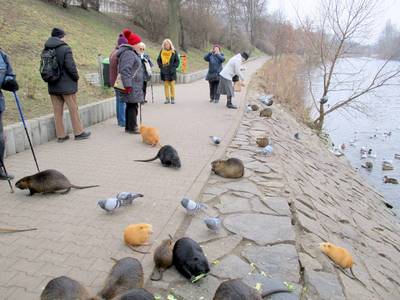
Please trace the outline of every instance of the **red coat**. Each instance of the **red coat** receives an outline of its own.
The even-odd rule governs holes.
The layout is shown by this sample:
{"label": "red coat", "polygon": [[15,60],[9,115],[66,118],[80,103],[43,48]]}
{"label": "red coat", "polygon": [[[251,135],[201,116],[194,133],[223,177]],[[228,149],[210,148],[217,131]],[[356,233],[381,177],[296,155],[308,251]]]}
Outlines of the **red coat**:
{"label": "red coat", "polygon": [[109,72],[110,86],[113,87],[115,83],[118,73],[118,59],[117,52],[118,48],[117,48],[113,50],[114,51],[110,54],[109,61],[110,65],[109,66]]}

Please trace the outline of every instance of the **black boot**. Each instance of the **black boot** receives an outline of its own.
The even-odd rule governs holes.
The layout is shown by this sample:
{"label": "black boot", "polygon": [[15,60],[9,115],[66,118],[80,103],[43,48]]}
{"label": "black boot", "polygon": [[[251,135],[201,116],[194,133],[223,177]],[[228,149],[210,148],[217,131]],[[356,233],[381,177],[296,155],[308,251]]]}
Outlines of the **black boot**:
{"label": "black boot", "polygon": [[227,108],[232,109],[237,109],[237,106],[236,106],[232,104],[232,100],[227,100],[227,105],[226,103]]}

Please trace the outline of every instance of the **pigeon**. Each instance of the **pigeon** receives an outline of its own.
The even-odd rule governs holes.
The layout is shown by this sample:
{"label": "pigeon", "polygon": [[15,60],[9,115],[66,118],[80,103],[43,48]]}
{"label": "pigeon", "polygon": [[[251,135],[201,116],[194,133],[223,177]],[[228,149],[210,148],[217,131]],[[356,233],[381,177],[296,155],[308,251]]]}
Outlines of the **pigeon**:
{"label": "pigeon", "polygon": [[144,195],[139,193],[131,192],[121,192],[117,194],[116,198],[121,201],[121,205],[123,206],[125,205],[132,204],[133,200],[139,197],[143,197]]}
{"label": "pigeon", "polygon": [[221,221],[219,217],[209,217],[204,219],[204,223],[206,224],[207,228],[211,230],[216,232],[217,231],[221,228]]}
{"label": "pigeon", "polygon": [[299,140],[300,138],[299,133],[295,133],[294,136],[295,139]]}
{"label": "pigeon", "polygon": [[210,137],[212,141],[215,145],[219,145],[221,143],[222,139],[220,137],[216,136],[210,136]]}
{"label": "pigeon", "polygon": [[267,146],[263,148],[260,152],[260,153],[265,154],[271,154],[273,152],[273,148],[272,145],[267,145]]}
{"label": "pigeon", "polygon": [[193,215],[197,214],[200,210],[205,209],[207,209],[207,205],[206,205],[202,203],[198,203],[188,198],[184,197],[181,201],[181,205],[186,209],[186,211],[189,215]]}
{"label": "pigeon", "polygon": [[258,98],[260,102],[261,101],[264,104],[268,106],[271,106],[273,103],[273,95],[263,95]]}
{"label": "pigeon", "polygon": [[104,210],[108,212],[113,212],[113,211],[121,206],[121,201],[116,198],[109,198],[107,199],[98,201],[98,205]]}
{"label": "pigeon", "polygon": [[246,108],[246,112],[250,112],[253,111],[251,105],[247,105]]}
{"label": "pigeon", "polygon": [[341,145],[341,149],[344,150],[346,149],[346,147],[345,143],[342,143]]}

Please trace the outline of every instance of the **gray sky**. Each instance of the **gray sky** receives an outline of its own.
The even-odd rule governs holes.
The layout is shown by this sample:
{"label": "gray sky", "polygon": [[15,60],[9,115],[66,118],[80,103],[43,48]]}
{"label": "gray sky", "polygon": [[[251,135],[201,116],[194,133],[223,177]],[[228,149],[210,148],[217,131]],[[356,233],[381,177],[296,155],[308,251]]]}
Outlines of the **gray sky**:
{"label": "gray sky", "polygon": [[[281,10],[292,23],[295,24],[297,23],[297,19],[295,11],[292,5],[293,4],[298,8],[301,16],[303,17],[309,15],[311,18],[316,7],[318,7],[319,0],[268,0],[268,12],[271,13],[277,10]],[[392,23],[396,25],[399,30],[400,28],[400,0],[380,0],[379,5],[382,11],[378,18],[377,18],[375,26],[371,30],[371,34],[374,40],[378,39],[379,34],[383,29],[387,19],[391,19]]]}

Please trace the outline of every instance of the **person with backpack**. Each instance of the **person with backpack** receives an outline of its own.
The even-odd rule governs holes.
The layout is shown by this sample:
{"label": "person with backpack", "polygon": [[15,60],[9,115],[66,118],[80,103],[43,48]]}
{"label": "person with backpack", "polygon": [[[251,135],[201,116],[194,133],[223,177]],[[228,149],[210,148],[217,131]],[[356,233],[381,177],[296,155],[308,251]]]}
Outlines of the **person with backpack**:
{"label": "person with backpack", "polygon": [[[110,86],[112,86],[113,87],[116,81],[118,73],[118,61],[117,52],[121,45],[128,44],[128,41],[126,37],[121,32],[117,41],[117,45],[110,55],[109,59],[110,65],[109,73],[110,81]],[[121,100],[121,92],[117,89],[113,89],[115,90],[116,98],[116,113],[118,126],[123,127],[125,127],[125,104],[126,103]]]}
{"label": "person with backpack", "polygon": [[148,83],[151,79],[152,75],[152,70],[153,64],[148,54],[145,53],[146,45],[142,42],[138,44],[139,49],[139,53],[142,61],[144,74],[143,90],[144,96],[144,103],[147,103],[146,99],[147,81]]}
{"label": "person with backpack", "polygon": [[3,124],[3,114],[5,110],[5,100],[3,95],[2,90],[13,92],[15,92],[19,89],[18,84],[16,80],[16,76],[13,71],[11,64],[7,56],[0,47],[0,180],[10,180],[14,178],[14,176],[6,172],[4,164],[5,144]]}
{"label": "person with backpack", "polygon": [[218,87],[220,79],[219,74],[222,70],[222,64],[225,60],[224,54],[221,51],[221,47],[217,44],[213,46],[211,51],[204,56],[204,60],[209,63],[209,67],[208,72],[206,76],[206,80],[209,81],[210,95],[210,103],[214,102],[218,104],[220,96],[218,93]]}
{"label": "person with backpack", "polygon": [[125,29],[124,34],[127,38],[129,44],[122,44],[117,52],[118,62],[118,70],[120,78],[122,82],[123,88],[121,92],[121,100],[126,103],[125,117],[126,121],[125,128],[125,132],[133,134],[140,134],[137,123],[138,105],[144,102],[143,91],[143,79],[144,75],[142,63],[139,53],[139,44],[141,41],[141,37],[129,31],[129,35]]}
{"label": "person with backpack", "polygon": [[157,59],[157,62],[160,69],[160,76],[162,81],[164,81],[165,100],[164,104],[175,104],[175,82],[177,78],[177,73],[176,71],[179,66],[180,61],[179,60],[179,56],[172,43],[171,39],[165,39],[162,44],[161,50]]}
{"label": "person with backpack", "polygon": [[61,143],[69,139],[69,135],[66,134],[63,122],[63,116],[64,104],[68,105],[75,140],[83,140],[89,138],[90,132],[85,131],[80,120],[77,101],[77,96],[79,75],[70,46],[65,41],[65,33],[62,29],[56,28],[52,28],[51,36],[46,42],[41,57],[40,73],[44,81],[48,83],[48,90],[53,106],[57,140]]}

